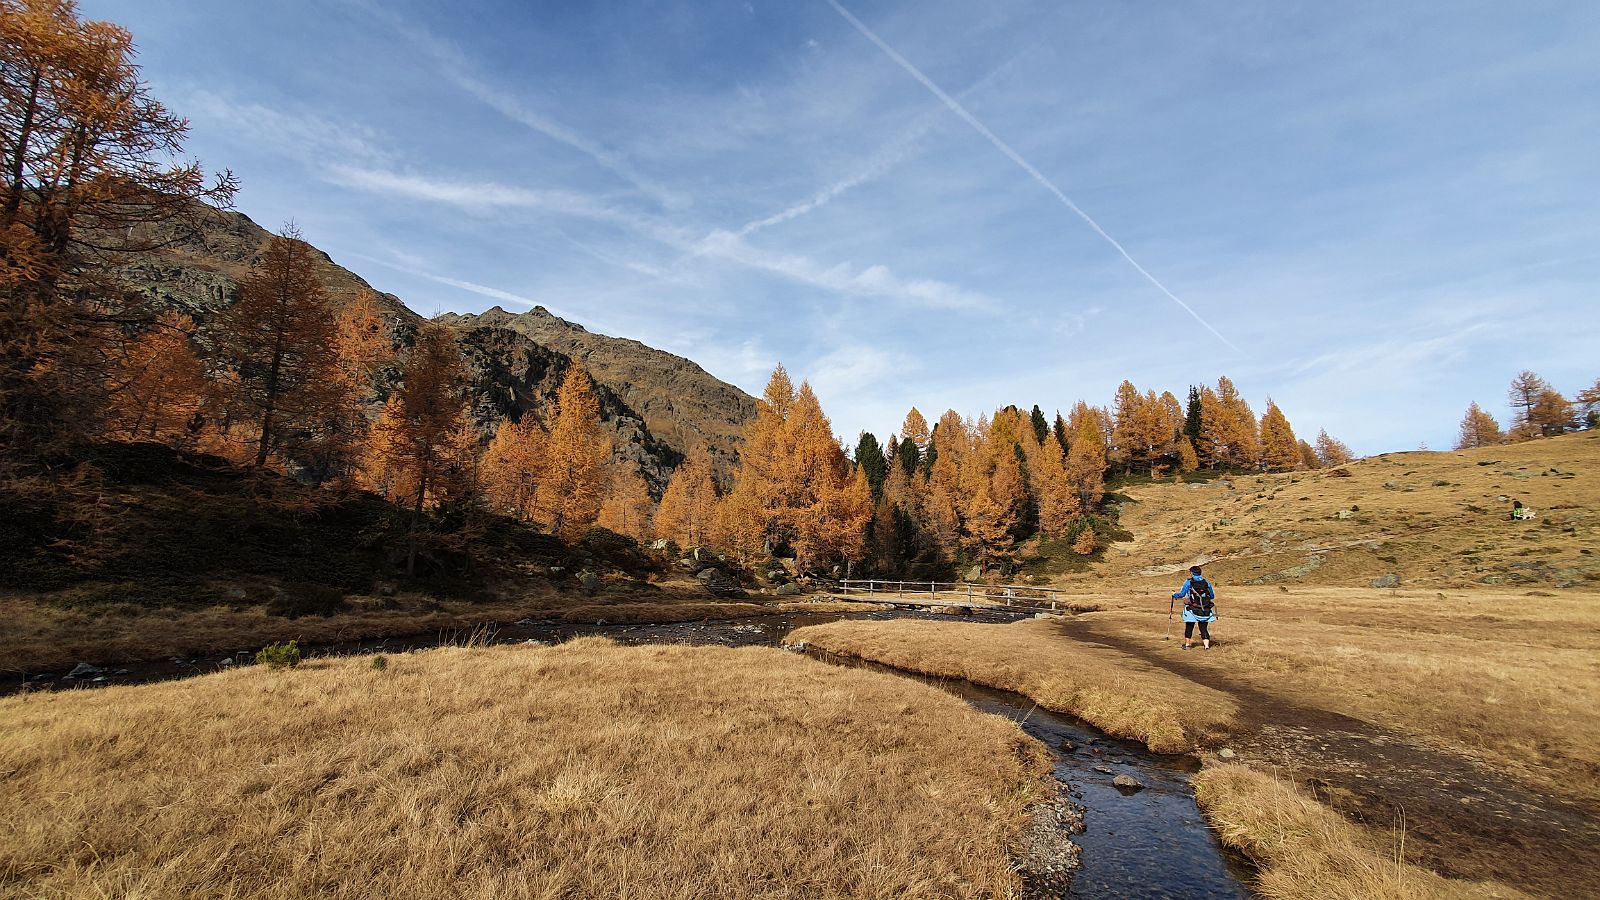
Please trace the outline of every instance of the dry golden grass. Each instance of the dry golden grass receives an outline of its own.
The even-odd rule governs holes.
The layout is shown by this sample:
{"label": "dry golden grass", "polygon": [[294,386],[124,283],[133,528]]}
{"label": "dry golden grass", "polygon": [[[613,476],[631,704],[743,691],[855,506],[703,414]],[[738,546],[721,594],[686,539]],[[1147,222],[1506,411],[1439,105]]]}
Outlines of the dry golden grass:
{"label": "dry golden grass", "polygon": [[[1600,800],[1600,627],[1600,594],[1567,592],[1543,596],[1488,590],[1442,592],[1299,586],[1286,593],[1275,587],[1237,588],[1219,582],[1221,618],[1215,625],[1216,651],[1184,655],[1184,664],[1285,701],[1329,710],[1397,729],[1433,746],[1468,752],[1497,768],[1560,791]],[[1082,620],[1089,630],[1153,652],[1167,652],[1159,636],[1165,626],[1167,601],[1124,589],[1104,601],[1110,609]],[[1051,644],[1047,635],[1037,636],[1040,653]]]}
{"label": "dry golden grass", "polygon": [[[1213,559],[1206,569],[1229,585],[1257,581],[1366,587],[1374,578],[1395,573],[1407,585],[1451,588],[1521,584],[1530,587],[1600,587],[1600,430],[1513,445],[1465,451],[1385,454],[1341,467],[1348,478],[1325,471],[1242,476],[1200,485],[1162,484],[1125,487],[1120,522],[1135,538],[1107,549],[1104,563],[1088,576],[1070,576],[1087,583],[1160,569],[1177,573],[1192,562]],[[1509,502],[1499,497],[1521,500],[1539,514],[1533,522],[1509,522]]]}
{"label": "dry golden grass", "polygon": [[1372,832],[1351,824],[1338,814],[1299,793],[1290,783],[1238,765],[1209,766],[1193,779],[1199,804],[1224,842],[1249,856],[1262,870],[1254,889],[1271,900],[1323,900],[1327,898],[1391,898],[1395,900],[1453,900],[1460,898],[1518,898],[1528,895],[1499,883],[1450,880],[1403,861],[1403,831],[1387,845]]}
{"label": "dry golden grass", "polygon": [[1182,753],[1216,740],[1233,721],[1239,708],[1231,697],[1110,650],[1064,637],[1053,620],[1029,620],[1007,625],[983,625],[910,620],[886,621],[854,620],[796,629],[788,638],[831,652],[866,659],[927,675],[963,679],[1023,694],[1046,708],[1077,715],[1112,735],[1140,740],[1156,752]]}
{"label": "dry golden grass", "polygon": [[1018,892],[1011,856],[1049,764],[1043,750],[1009,721],[975,712],[954,696],[886,675],[834,668],[768,648],[623,647],[593,637],[550,648],[447,648],[394,657],[382,672],[363,659],[315,660],[290,671],[246,669],[177,682],[0,699],[0,894],[60,897],[289,897],[390,898],[1004,897]]}

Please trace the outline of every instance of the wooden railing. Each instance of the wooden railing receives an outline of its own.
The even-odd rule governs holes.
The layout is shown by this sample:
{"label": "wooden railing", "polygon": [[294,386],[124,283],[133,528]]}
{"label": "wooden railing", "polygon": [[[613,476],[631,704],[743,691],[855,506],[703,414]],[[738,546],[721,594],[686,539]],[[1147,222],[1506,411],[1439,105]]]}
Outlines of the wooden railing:
{"label": "wooden railing", "polygon": [[1058,589],[1020,585],[923,581],[895,581],[872,579],[845,579],[839,581],[835,590],[838,596],[848,599],[894,601],[899,600],[919,604],[1017,607],[1040,610],[1066,610],[1066,594]]}

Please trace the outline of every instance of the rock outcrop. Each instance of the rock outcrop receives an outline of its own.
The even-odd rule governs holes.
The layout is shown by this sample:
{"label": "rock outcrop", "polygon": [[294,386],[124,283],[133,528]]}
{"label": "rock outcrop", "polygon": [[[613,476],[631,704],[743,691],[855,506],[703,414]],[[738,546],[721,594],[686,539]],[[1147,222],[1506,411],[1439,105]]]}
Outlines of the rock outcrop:
{"label": "rock outcrop", "polygon": [[[755,401],[741,390],[715,378],[693,362],[631,340],[592,333],[541,308],[517,315],[495,307],[478,315],[445,314],[435,320],[456,332],[473,379],[473,417],[487,430],[510,412],[531,413],[545,421],[562,378],[575,361],[583,365],[597,384],[602,419],[615,434],[615,456],[637,469],[658,498],[676,466],[695,445],[703,443],[726,465],[734,457],[743,425],[755,415]],[[238,282],[251,268],[271,234],[241,213],[210,210],[199,215],[204,226],[198,235],[172,235],[161,250],[130,259],[118,270],[129,284],[159,304],[191,315],[204,329],[207,319],[236,298]],[[374,295],[387,315],[396,344],[402,351],[424,319],[392,294],[383,293],[318,250],[319,276],[333,301],[341,306],[365,294]]]}

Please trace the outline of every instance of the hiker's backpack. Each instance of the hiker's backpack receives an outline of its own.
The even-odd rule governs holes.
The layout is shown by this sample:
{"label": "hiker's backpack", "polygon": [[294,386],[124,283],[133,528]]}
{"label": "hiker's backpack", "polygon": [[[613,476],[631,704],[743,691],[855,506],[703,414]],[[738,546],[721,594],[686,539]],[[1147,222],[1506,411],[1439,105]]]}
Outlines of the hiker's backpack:
{"label": "hiker's backpack", "polygon": [[1203,617],[1212,615],[1215,607],[1214,603],[1215,597],[1214,590],[1207,580],[1203,578],[1191,578],[1189,584],[1190,594],[1185,606],[1192,612]]}

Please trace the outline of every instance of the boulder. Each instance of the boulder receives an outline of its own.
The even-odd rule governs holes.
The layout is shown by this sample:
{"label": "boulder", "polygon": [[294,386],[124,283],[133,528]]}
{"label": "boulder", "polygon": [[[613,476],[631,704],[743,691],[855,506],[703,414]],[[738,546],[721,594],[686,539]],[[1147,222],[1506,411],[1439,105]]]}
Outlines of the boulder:
{"label": "boulder", "polygon": [[657,539],[650,545],[650,549],[654,551],[664,551],[668,549],[670,542],[666,539]]}
{"label": "boulder", "polygon": [[1223,748],[1218,751],[1217,756],[1222,759],[1226,760],[1235,758],[1236,754],[1231,748]]}
{"label": "boulder", "polygon": [[1118,774],[1113,780],[1113,785],[1121,790],[1129,792],[1136,792],[1143,789],[1144,785],[1134,777],[1124,774]]}
{"label": "boulder", "polygon": [[705,587],[708,592],[717,597],[734,598],[742,598],[747,595],[738,581],[727,575],[717,568],[709,567],[699,572],[696,577]]}
{"label": "boulder", "polygon": [[1400,586],[1401,580],[1398,575],[1390,574],[1372,580],[1370,583],[1373,588],[1394,588]]}
{"label": "boulder", "polygon": [[79,662],[68,674],[66,677],[77,679],[88,678],[104,675],[109,670],[83,662]]}
{"label": "boulder", "polygon": [[975,582],[981,580],[983,576],[983,571],[982,567],[978,565],[974,565],[968,570],[964,576],[964,580],[968,582]]}
{"label": "boulder", "polygon": [[796,584],[791,582],[780,585],[776,590],[777,596],[789,597],[794,596],[798,596],[802,594],[800,587]]}
{"label": "boulder", "polygon": [[586,570],[579,573],[576,577],[585,592],[589,594],[594,594],[598,589],[600,585],[600,580],[597,574],[592,571]]}

